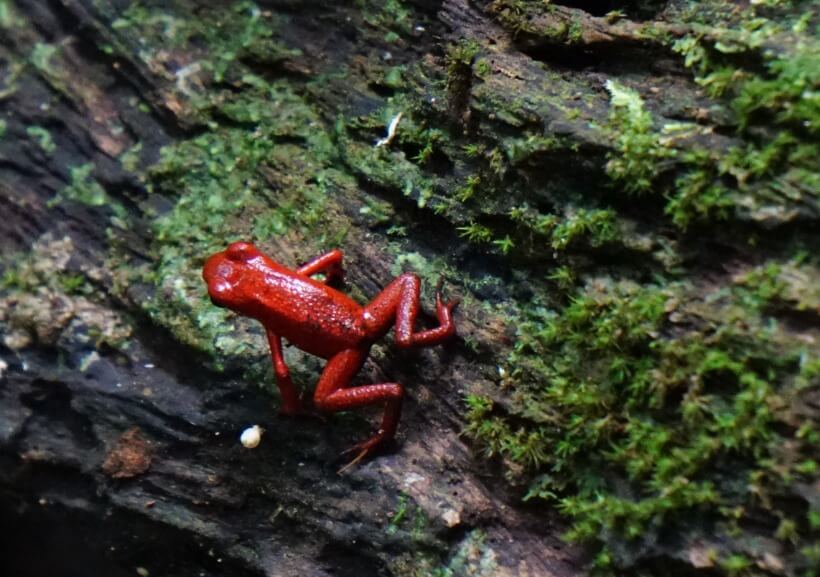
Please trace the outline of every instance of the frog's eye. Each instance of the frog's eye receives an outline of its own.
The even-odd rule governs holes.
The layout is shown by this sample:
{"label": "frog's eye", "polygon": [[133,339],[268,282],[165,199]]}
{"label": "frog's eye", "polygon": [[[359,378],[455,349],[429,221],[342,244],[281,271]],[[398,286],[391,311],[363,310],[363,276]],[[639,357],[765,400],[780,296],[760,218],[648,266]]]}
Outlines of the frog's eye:
{"label": "frog's eye", "polygon": [[227,256],[230,260],[238,262],[244,262],[249,260],[257,254],[257,250],[252,244],[245,242],[237,242],[230,244],[226,251]]}

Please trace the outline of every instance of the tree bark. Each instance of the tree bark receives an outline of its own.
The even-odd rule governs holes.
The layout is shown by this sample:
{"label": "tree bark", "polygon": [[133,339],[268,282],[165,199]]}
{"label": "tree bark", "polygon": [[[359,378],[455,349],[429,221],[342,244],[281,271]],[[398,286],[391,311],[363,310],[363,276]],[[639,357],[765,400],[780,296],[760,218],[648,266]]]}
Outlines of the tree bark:
{"label": "tree bark", "polygon": [[[605,81],[610,75],[628,79],[658,116],[718,128],[727,122],[672,55],[646,33],[646,23],[592,14],[570,5],[537,12],[522,27],[511,3],[460,0],[356,3],[267,1],[230,4],[180,0],[169,5],[105,0],[0,1],[0,119],[0,248],[6,273],[0,322],[0,533],[0,566],[13,575],[338,575],[516,575],[568,577],[585,573],[585,551],[561,539],[568,525],[554,510],[520,501],[526,487],[505,481],[501,462],[486,459],[464,436],[465,394],[499,395],[500,371],[517,330],[501,312],[481,305],[510,298],[524,301],[554,260],[550,253],[506,255],[470,245],[457,231],[472,224],[477,214],[455,203],[435,211],[471,174],[461,148],[468,142],[485,143],[487,159],[512,141],[548,132],[571,146],[513,156],[497,177],[500,184],[549,175],[529,196],[502,195],[481,205],[481,222],[510,228],[510,210],[519,204],[558,205],[570,189],[600,201],[607,157],[616,146],[594,127],[609,122],[611,107]],[[295,226],[254,239],[276,260],[292,267],[316,255],[332,230],[343,231],[348,290],[363,303],[417,259],[445,261],[449,294],[471,294],[456,316],[458,335],[449,345],[403,353],[386,341],[376,346],[356,383],[399,382],[409,391],[396,443],[390,450],[339,475],[342,451],[371,433],[379,414],[278,417],[261,327],[230,317],[230,328],[214,329],[248,343],[226,353],[180,294],[194,287],[163,273],[161,263],[198,245],[168,242],[160,222],[195,193],[173,187],[201,166],[186,166],[185,149],[173,160],[159,151],[209,135],[252,134],[268,108],[243,101],[233,108],[219,107],[258,85],[251,75],[279,88],[311,112],[288,119],[288,103],[277,113],[274,156],[253,172],[254,202],[222,219],[202,246],[224,245],[254,230],[257,209],[293,205],[295,223],[312,196],[292,196],[294,190],[322,191],[316,227]],[[750,201],[737,226],[786,226],[819,214],[812,200],[776,213]],[[740,141],[727,131],[706,129],[683,136],[675,145],[720,153]],[[629,262],[647,255],[638,232],[618,250],[577,254],[580,263]],[[368,160],[391,118],[378,118],[379,111],[404,112],[396,139],[384,147],[395,174]],[[623,198],[612,200],[635,231],[655,227],[656,199],[639,208]],[[423,149],[431,125],[446,132],[424,163],[423,176],[399,170]],[[289,349],[295,379],[310,390],[322,366]],[[255,423],[266,429],[258,449],[241,447],[239,433]],[[459,279],[486,273],[505,280],[499,285],[467,285]],[[687,26],[658,20],[657,34],[684,37]],[[185,262],[185,279],[198,277],[202,254]],[[240,163],[213,167],[220,178],[245,169]],[[738,247],[730,232],[716,232],[716,245]],[[206,221],[222,208],[207,206],[190,219]],[[237,29],[218,19],[229,14],[243,19]],[[325,161],[323,176],[299,180]],[[484,68],[476,73],[476,52],[466,42],[476,43]],[[709,243],[692,240],[695,252]],[[428,311],[433,293],[424,291]]]}

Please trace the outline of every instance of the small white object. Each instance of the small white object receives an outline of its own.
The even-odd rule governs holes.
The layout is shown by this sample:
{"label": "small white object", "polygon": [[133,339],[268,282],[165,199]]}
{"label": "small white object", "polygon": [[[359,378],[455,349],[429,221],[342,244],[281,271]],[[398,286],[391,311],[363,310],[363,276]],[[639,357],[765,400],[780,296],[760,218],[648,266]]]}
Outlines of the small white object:
{"label": "small white object", "polygon": [[8,364],[4,361],[0,359],[0,379],[2,379],[5,373],[5,372],[8,368]]}
{"label": "small white object", "polygon": [[460,516],[459,512],[453,509],[448,509],[442,514],[442,519],[448,528],[452,528],[458,526],[461,522]]}
{"label": "small white object", "polygon": [[392,118],[388,126],[387,133],[386,137],[378,140],[375,144],[376,149],[377,148],[388,145],[392,142],[396,134],[398,125],[403,115],[403,112],[399,112],[397,115]]}
{"label": "small white object", "polygon": [[241,433],[240,441],[243,446],[250,449],[255,448],[259,445],[264,429],[257,425],[254,425],[246,429]]}

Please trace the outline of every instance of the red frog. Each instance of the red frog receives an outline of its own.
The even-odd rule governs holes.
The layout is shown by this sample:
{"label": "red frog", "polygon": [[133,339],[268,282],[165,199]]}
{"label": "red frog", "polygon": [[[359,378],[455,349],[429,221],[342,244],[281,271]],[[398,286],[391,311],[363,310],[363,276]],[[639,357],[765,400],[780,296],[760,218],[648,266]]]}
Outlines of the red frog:
{"label": "red frog", "polygon": [[349,451],[359,451],[354,463],[394,438],[399,419],[404,391],[399,383],[383,383],[349,387],[351,381],[363,364],[373,343],[384,336],[395,323],[395,343],[402,348],[430,346],[443,342],[455,334],[452,312],[458,301],[444,302],[436,290],[436,310],[439,327],[417,332],[414,327],[419,308],[420,280],[415,274],[405,273],[394,280],[366,306],[362,306],[344,294],[311,277],[322,272],[327,282],[343,279],[342,252],[337,249],[318,257],[295,270],[284,267],[263,254],[251,243],[234,241],[226,250],[210,256],[203,267],[203,276],[213,303],[260,321],[266,330],[278,387],[282,398],[281,414],[295,414],[303,412],[300,397],[292,382],[282,352],[282,337],[303,351],[328,360],[314,392],[314,406],[322,412],[335,412],[384,403],[385,409],[380,428],[373,437],[352,447]]}

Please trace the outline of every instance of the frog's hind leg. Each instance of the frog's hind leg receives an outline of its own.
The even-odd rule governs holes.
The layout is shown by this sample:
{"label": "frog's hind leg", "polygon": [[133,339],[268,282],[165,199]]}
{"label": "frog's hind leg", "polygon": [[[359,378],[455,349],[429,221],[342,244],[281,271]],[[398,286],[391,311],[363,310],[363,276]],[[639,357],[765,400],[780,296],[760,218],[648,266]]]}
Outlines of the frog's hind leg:
{"label": "frog's hind leg", "polygon": [[394,437],[399,420],[404,392],[402,386],[396,383],[388,383],[365,385],[347,388],[350,382],[361,367],[369,352],[369,348],[362,349],[347,349],[330,358],[318,382],[314,397],[314,404],[317,409],[324,412],[334,412],[354,409],[379,404],[385,404],[385,410],[379,430],[374,436],[352,447],[349,451],[360,451],[354,463],[375,450]]}
{"label": "frog's hind leg", "polygon": [[436,292],[436,311],[440,326],[430,330],[414,331],[415,323],[420,305],[420,279],[412,273],[405,273],[394,280],[364,308],[364,321],[368,331],[373,337],[383,336],[395,322],[395,343],[401,347],[428,346],[438,344],[451,337],[455,332],[455,325],[452,319],[452,310],[458,303],[458,299],[444,303],[437,287]]}

